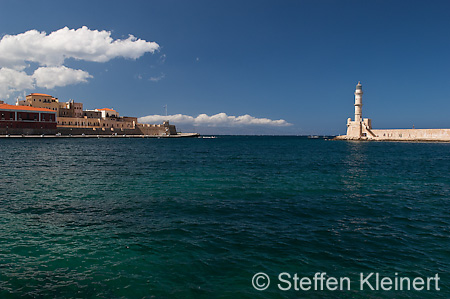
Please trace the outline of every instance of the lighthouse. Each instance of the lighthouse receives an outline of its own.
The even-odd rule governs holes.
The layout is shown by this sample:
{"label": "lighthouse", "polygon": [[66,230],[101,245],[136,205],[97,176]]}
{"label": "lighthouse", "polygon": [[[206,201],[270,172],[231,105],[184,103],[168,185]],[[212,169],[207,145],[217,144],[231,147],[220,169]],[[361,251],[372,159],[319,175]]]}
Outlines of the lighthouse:
{"label": "lighthouse", "polygon": [[363,94],[361,82],[358,82],[354,93],[355,97],[354,108],[355,106],[355,116],[353,121],[348,117],[347,124],[347,135],[346,135],[348,139],[365,139],[369,136],[375,135],[371,131],[371,119],[362,119],[362,96]]}
{"label": "lighthouse", "polygon": [[355,97],[355,105],[354,103],[355,109],[355,122],[360,123],[362,120],[362,94],[363,96],[362,86],[360,82],[358,82],[357,86],[356,84],[356,89],[354,93]]}

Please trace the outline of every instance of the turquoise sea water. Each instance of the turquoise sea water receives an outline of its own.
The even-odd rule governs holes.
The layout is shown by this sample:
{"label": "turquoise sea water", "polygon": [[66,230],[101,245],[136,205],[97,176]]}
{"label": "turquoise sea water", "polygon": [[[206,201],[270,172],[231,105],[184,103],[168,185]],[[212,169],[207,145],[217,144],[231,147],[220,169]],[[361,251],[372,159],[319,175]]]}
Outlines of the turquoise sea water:
{"label": "turquoise sea water", "polygon": [[[159,298],[292,298],[300,297],[375,298],[450,298],[450,143],[398,143],[330,141],[297,137],[223,137],[215,139],[27,139],[0,139],[0,297]],[[359,291],[359,274],[377,272],[385,276],[428,277],[439,273],[441,291]],[[351,278],[351,291],[282,291],[277,288],[278,274],[283,272],[311,277],[317,272],[326,272],[328,276]],[[258,272],[265,272],[272,281],[265,291],[255,291],[251,278]]]}

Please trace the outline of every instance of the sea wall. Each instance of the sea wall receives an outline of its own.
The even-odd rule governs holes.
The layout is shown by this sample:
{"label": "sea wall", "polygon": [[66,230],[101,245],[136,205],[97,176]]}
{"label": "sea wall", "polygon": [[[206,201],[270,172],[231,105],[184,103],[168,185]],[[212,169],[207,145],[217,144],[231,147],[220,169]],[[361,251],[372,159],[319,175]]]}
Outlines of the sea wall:
{"label": "sea wall", "polygon": [[126,135],[164,136],[182,137],[195,136],[199,134],[181,134],[176,131],[176,127],[167,123],[163,124],[154,125],[144,124],[138,124],[133,128],[128,129],[126,128],[117,128],[81,127],[59,126],[55,128],[4,128],[0,127],[0,135],[14,135],[18,136],[25,135],[23,136],[40,135],[56,135],[56,134],[64,136],[91,135],[95,135],[110,136],[114,135],[119,136]]}
{"label": "sea wall", "polygon": [[369,129],[366,134],[360,137],[356,136],[352,136],[346,135],[338,136],[334,139],[343,140],[365,140],[388,141],[437,141],[450,142],[450,129]]}
{"label": "sea wall", "polygon": [[158,135],[162,136],[171,135],[176,135],[176,129],[171,132],[163,127],[152,126],[146,127],[137,126],[133,129],[115,128],[97,128],[63,127],[58,127],[57,132],[63,135],[115,135],[113,134],[122,135]]}
{"label": "sea wall", "polygon": [[136,130],[142,135],[176,135],[177,133],[176,128],[174,125],[166,124],[161,125],[141,124],[137,124],[136,126]]}
{"label": "sea wall", "polygon": [[57,129],[47,128],[0,128],[0,135],[43,135],[41,134],[53,135],[57,133]]}
{"label": "sea wall", "polygon": [[381,129],[372,129],[372,131],[375,136],[368,135],[368,139],[381,140],[393,140],[416,141],[450,141],[450,129],[389,129],[385,130]]}
{"label": "sea wall", "polygon": [[163,124],[137,124],[132,128],[103,127],[84,127],[76,126],[60,125],[57,129],[57,133],[64,135],[114,135],[149,135],[160,136],[177,135],[176,127],[166,122]]}

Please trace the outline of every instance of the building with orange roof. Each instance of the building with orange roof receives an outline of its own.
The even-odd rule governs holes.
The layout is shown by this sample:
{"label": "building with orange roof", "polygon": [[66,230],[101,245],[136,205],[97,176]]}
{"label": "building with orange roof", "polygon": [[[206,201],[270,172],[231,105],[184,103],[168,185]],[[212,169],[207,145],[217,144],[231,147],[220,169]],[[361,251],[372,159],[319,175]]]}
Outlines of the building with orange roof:
{"label": "building with orange roof", "polygon": [[116,112],[116,110],[108,108],[103,108],[99,109],[95,109],[95,110],[100,111],[105,111]]}
{"label": "building with orange roof", "polygon": [[53,97],[51,95],[40,93],[32,93],[29,95],[33,96],[37,96],[48,97]]}
{"label": "building with orange roof", "polygon": [[57,128],[56,111],[50,109],[16,105],[12,105],[1,103],[0,106],[0,134],[6,135],[13,134],[23,135],[22,134],[32,135],[51,134],[55,134]]}
{"label": "building with orange roof", "polygon": [[17,100],[16,105],[26,106],[30,106],[38,108],[46,108],[55,111],[59,114],[59,107],[60,109],[59,100],[50,95],[39,93],[32,93],[28,95],[27,95],[25,100],[21,101]]}
{"label": "building with orange roof", "polygon": [[102,118],[110,117],[117,118],[119,117],[119,113],[116,110],[108,108],[102,108],[100,109],[95,109],[95,111],[101,112]]}
{"label": "building with orange roof", "polygon": [[[45,114],[51,112],[53,124],[56,119],[56,126],[57,132],[63,135],[107,135],[111,134],[136,135],[155,135],[162,136],[177,135],[175,126],[171,125],[167,122],[160,124],[151,125],[145,124],[139,124],[136,117],[128,117],[120,116],[116,110],[109,108],[105,108],[90,110],[83,110],[83,104],[72,100],[65,102],[61,102],[56,98],[50,95],[41,93],[31,93],[22,101],[17,100],[16,106],[8,105],[15,108],[18,114],[14,114],[14,121],[23,121],[46,122],[50,118]],[[10,115],[5,114],[5,121]],[[23,113],[28,110],[29,115]],[[12,124],[8,124],[9,131]],[[20,133],[24,135],[29,133]]]}

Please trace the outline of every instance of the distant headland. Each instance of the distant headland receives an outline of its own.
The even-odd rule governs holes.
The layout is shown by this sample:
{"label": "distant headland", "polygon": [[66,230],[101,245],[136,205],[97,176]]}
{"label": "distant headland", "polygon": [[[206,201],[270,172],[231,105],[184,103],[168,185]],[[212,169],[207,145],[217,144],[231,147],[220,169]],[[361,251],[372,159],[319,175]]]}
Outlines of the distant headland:
{"label": "distant headland", "polygon": [[347,134],[335,137],[336,140],[365,140],[388,141],[441,141],[450,142],[450,129],[372,129],[372,120],[368,118],[362,118],[362,94],[363,96],[362,86],[359,81],[354,92],[355,98],[355,116],[353,121],[349,117],[347,121]]}

